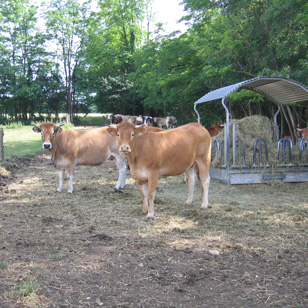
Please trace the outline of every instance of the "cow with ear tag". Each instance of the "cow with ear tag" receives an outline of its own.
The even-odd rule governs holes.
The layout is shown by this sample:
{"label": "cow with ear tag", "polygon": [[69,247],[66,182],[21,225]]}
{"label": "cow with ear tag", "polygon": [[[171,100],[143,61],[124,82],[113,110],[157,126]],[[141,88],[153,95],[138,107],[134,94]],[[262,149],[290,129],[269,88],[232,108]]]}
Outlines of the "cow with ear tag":
{"label": "cow with ear tag", "polygon": [[[42,127],[34,124],[31,125],[34,125],[33,131],[37,133],[41,133],[43,142],[42,144],[42,148],[50,150],[52,149],[52,142],[51,142],[54,137],[56,133],[61,133],[62,129],[61,126],[64,124],[52,125],[51,125],[50,129],[44,129],[44,131],[40,128]],[[47,125],[43,125],[43,127],[47,128]],[[45,135],[44,133],[45,130]],[[52,124],[51,122],[50,124]]]}
{"label": "cow with ear tag", "polygon": [[57,125],[53,123],[42,123],[41,125],[31,124],[34,125],[33,131],[42,135],[42,147],[50,152],[52,157],[52,161],[56,169],[58,169],[59,181],[58,192],[62,192],[64,175],[66,169],[69,180],[68,193],[73,193],[73,179],[75,167],[79,165],[94,166],[102,165],[109,157],[113,156],[115,159],[116,165],[119,171],[119,175],[115,190],[123,189],[126,184],[126,167],[125,156],[119,152],[118,146],[116,140],[107,133],[107,127],[84,130],[78,130],[68,129],[62,130],[61,125]]}
{"label": "cow with ear tag", "polygon": [[192,203],[193,199],[195,182],[194,165],[197,164],[199,171],[199,176],[202,184],[203,192],[201,207],[205,208],[208,207],[208,191],[210,179],[209,172],[211,157],[211,138],[207,130],[197,123],[190,123],[170,130],[152,131],[143,126],[136,126],[130,123],[121,123],[117,125],[110,125],[107,131],[118,143],[119,151],[125,154],[129,164],[131,173],[138,185],[143,199],[143,212],[147,214],[147,219],[154,219],[154,200],[159,177],[164,176],[174,176],[179,175],[185,172],[188,179],[189,189],[187,204]]}

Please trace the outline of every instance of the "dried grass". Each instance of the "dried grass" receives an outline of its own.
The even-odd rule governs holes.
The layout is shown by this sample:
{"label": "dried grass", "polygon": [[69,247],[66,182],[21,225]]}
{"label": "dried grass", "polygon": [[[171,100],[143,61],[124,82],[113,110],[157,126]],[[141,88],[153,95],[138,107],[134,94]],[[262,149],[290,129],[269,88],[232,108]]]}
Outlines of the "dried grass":
{"label": "dried grass", "polygon": [[[35,307],[122,307],[239,307],[263,307],[265,302],[267,307],[290,307],[307,304],[307,238],[308,208],[307,197],[303,193],[307,188],[307,184],[283,184],[228,186],[215,180],[211,180],[209,196],[211,207],[201,210],[200,187],[196,187],[194,203],[188,207],[185,203],[188,189],[181,176],[162,178],[159,182],[156,198],[156,220],[147,221],[141,211],[142,199],[138,188],[128,171],[128,186],[120,193],[115,193],[114,189],[117,173],[114,163],[109,161],[100,167],[77,167],[74,182],[74,194],[55,193],[57,186],[57,173],[46,156],[40,156],[21,167],[9,184],[9,193],[3,194],[0,206],[0,222],[2,241],[1,252],[2,262],[8,264],[7,269],[0,269],[0,300],[4,308]],[[42,288],[35,301],[24,299],[22,303],[15,298],[9,297],[9,290],[20,284],[20,277],[24,280],[32,279]]]}
{"label": "dried grass", "polygon": [[[279,159],[277,161],[278,149],[278,143],[273,140],[273,128],[270,119],[264,116],[255,116],[246,117],[239,120],[232,120],[229,131],[230,131],[230,162],[233,163],[233,123],[236,123],[236,137],[244,142],[245,150],[245,159],[246,165],[252,166],[254,163],[253,158],[255,141],[260,138],[264,139],[266,142],[268,150],[268,160],[267,163],[264,149],[264,145],[262,142],[262,149],[263,165],[269,164],[270,165],[275,166],[282,163],[282,152],[280,152]],[[213,156],[211,167],[221,167],[221,152],[216,155],[216,150],[213,146],[212,155]],[[297,164],[299,163],[299,148],[295,145],[292,149],[292,163]],[[213,137],[213,144],[216,138],[222,146],[224,138],[224,130],[221,130],[217,136]],[[259,165],[259,146],[258,144],[256,154],[256,165]],[[290,163],[288,150],[286,152],[286,164]],[[242,159],[239,164],[243,164]]]}

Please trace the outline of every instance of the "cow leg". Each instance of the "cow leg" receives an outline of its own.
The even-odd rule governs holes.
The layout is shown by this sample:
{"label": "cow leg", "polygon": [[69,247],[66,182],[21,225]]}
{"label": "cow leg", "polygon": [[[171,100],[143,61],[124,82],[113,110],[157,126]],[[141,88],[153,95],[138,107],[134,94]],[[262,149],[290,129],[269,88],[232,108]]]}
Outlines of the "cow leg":
{"label": "cow leg", "polygon": [[139,188],[143,198],[143,202],[142,211],[145,215],[148,211],[148,184],[146,183],[144,184],[138,184],[139,186]]}
{"label": "cow leg", "polygon": [[114,155],[115,156],[116,164],[117,167],[119,172],[119,175],[117,183],[115,187],[115,190],[124,189],[126,184],[126,166],[125,159],[118,156]]}
{"label": "cow leg", "polygon": [[195,182],[196,178],[194,164],[193,166],[186,170],[185,172],[186,178],[188,182],[189,189],[188,198],[186,203],[189,204],[191,204],[193,202],[194,194]]}
{"label": "cow leg", "polygon": [[202,202],[201,207],[203,208],[207,208],[208,206],[208,193],[210,180],[209,169],[209,165],[198,164],[199,171],[199,175],[202,185],[203,189]]}
{"label": "cow leg", "polygon": [[58,187],[57,192],[61,192],[63,188],[63,183],[65,170],[63,169],[64,170],[59,170],[58,173],[59,179],[59,183]]}
{"label": "cow leg", "polygon": [[68,184],[68,193],[72,194],[73,192],[73,181],[74,169],[74,165],[69,165],[67,168]]}
{"label": "cow leg", "polygon": [[156,191],[156,190],[158,183],[158,176],[159,175],[155,176],[152,175],[148,180],[148,194],[149,206],[148,210],[147,219],[154,219],[154,214],[155,216],[154,209],[154,202]]}

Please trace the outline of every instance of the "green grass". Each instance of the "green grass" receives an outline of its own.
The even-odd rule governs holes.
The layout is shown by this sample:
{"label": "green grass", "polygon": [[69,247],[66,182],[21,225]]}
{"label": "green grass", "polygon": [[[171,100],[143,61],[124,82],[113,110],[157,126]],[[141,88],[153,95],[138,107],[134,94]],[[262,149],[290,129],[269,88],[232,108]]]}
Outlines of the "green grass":
{"label": "green grass", "polygon": [[37,282],[31,279],[26,281],[23,284],[15,286],[15,288],[11,290],[10,295],[15,298],[17,297],[18,298],[22,300],[23,298],[27,298],[35,301],[37,297],[37,294],[41,291],[41,287],[40,286]]}
{"label": "green grass", "polygon": [[8,264],[6,263],[2,263],[2,261],[0,264],[0,268],[3,269],[7,269],[8,268]]}
{"label": "green grass", "polygon": [[19,156],[23,156],[29,154],[34,154],[43,151],[42,146],[41,135],[32,131],[33,126],[23,126],[20,128],[10,128],[4,127],[4,159],[8,159],[14,155]]}
{"label": "green grass", "polygon": [[85,117],[81,117],[80,115],[76,121],[76,125],[87,126],[103,126],[107,124],[110,124],[110,121],[106,118],[108,117],[101,115],[103,114],[90,114]]}

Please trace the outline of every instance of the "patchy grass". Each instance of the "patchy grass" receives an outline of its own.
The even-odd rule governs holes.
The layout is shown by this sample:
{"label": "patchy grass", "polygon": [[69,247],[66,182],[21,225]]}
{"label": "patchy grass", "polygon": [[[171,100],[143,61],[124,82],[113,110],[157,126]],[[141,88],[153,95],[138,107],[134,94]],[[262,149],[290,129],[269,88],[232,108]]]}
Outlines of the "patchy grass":
{"label": "patchy grass", "polygon": [[271,185],[241,185],[229,186],[214,180],[211,181],[209,194],[210,208],[201,209],[200,188],[198,183],[195,192],[195,201],[189,206],[185,204],[188,192],[187,184],[183,183],[183,177],[165,177],[159,180],[155,205],[155,220],[147,221],[141,211],[142,199],[138,187],[127,170],[128,179],[126,189],[115,194],[114,187],[117,177],[114,161],[108,161],[100,167],[78,166],[74,175],[74,194],[66,194],[67,180],[63,193],[56,193],[57,183],[57,172],[50,162],[47,154],[24,158],[25,165],[18,161],[19,169],[0,198],[0,219],[2,245],[1,262],[9,265],[7,270],[0,270],[0,301],[3,307],[17,308],[26,307],[123,307],[132,308],[151,307],[155,308],[172,307],[182,308],[199,307],[248,307],[252,308],[289,307],[308,307],[308,270],[307,266],[308,252],[308,204],[306,195],[307,183],[279,183]]}
{"label": "patchy grass", "polygon": [[8,264],[6,263],[4,263],[0,262],[0,268],[3,269],[7,269],[8,268]]}
{"label": "patchy grass", "polygon": [[32,279],[27,280],[24,282],[15,286],[11,291],[10,294],[12,298],[16,298],[22,301],[32,301],[36,302],[38,299],[38,293],[42,291],[41,287],[36,281],[31,278]]}

